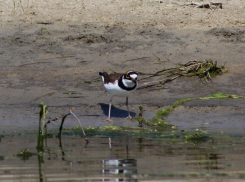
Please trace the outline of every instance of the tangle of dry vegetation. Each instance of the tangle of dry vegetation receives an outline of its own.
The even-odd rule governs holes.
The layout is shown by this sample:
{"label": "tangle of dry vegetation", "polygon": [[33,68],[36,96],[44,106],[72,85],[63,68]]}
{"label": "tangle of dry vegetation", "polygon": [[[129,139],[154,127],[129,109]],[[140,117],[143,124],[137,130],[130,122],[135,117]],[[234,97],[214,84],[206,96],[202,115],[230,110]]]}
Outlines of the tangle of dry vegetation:
{"label": "tangle of dry vegetation", "polygon": [[198,61],[194,60],[189,62],[185,64],[178,64],[180,65],[174,68],[166,69],[165,69],[158,71],[154,73],[148,74],[141,72],[139,72],[139,74],[144,75],[150,75],[140,80],[142,80],[157,76],[167,75],[167,79],[156,81],[148,82],[143,84],[139,89],[142,89],[152,87],[160,87],[167,83],[176,79],[177,78],[185,76],[186,77],[197,77],[201,79],[205,78],[204,79],[208,82],[209,81],[216,76],[221,74],[227,72],[227,70],[224,65],[220,66],[217,65],[217,61],[213,62],[215,61],[211,60]]}

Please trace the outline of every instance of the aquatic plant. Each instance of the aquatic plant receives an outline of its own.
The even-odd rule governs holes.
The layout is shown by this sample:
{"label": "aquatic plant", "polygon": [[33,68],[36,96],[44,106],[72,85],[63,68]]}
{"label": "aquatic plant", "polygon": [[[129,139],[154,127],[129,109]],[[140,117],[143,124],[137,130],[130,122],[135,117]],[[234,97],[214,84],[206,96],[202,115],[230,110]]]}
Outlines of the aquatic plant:
{"label": "aquatic plant", "polygon": [[144,110],[143,106],[139,106],[139,108],[140,112],[139,112],[138,116],[133,117],[133,119],[138,121],[139,122],[139,126],[142,127],[143,124],[145,124],[149,126],[152,126],[152,123],[144,118],[143,115]]}
{"label": "aquatic plant", "polygon": [[39,150],[43,150],[43,140],[44,130],[45,122],[46,114],[48,113],[47,106],[42,102],[41,104],[40,102],[39,108],[40,106],[39,119],[39,125],[38,134],[37,149]]}
{"label": "aquatic plant", "polygon": [[164,118],[170,114],[176,107],[186,102],[197,100],[202,100],[215,99],[219,99],[234,98],[232,99],[241,98],[245,98],[245,96],[232,95],[221,93],[217,93],[215,94],[211,94],[211,96],[206,97],[192,98],[182,99],[177,101],[172,105],[169,107],[164,108],[156,112],[156,116],[154,117],[150,120],[146,120],[143,116],[143,112],[144,110],[142,106],[139,106],[139,108],[140,112],[139,112],[138,116],[133,117],[133,120],[135,120],[139,122],[139,125],[142,125],[143,123],[148,126],[154,126],[166,128],[171,129],[171,128],[174,129],[178,126],[172,125],[164,121]]}
{"label": "aquatic plant", "polygon": [[[46,115],[48,112],[47,106],[42,102],[39,106],[40,107],[39,118],[39,124],[38,135],[37,148],[39,152],[43,151],[43,141],[45,137],[49,137],[49,135],[47,133],[47,124],[52,123],[50,122],[58,120],[58,117],[57,117],[53,119],[49,119],[46,123],[45,118],[46,120]],[[65,115],[62,115],[62,119],[61,124],[59,130],[59,135],[57,136],[61,137],[61,133],[63,128],[63,125],[65,120],[68,115],[73,115],[77,120],[79,124],[85,138],[87,142],[89,141],[83,129],[82,125],[80,121],[77,117],[72,111],[71,108],[69,112],[69,113]]]}
{"label": "aquatic plant", "polygon": [[111,130],[112,131],[120,131],[122,128],[118,126],[103,126],[105,127],[100,127],[101,131]]}
{"label": "aquatic plant", "polygon": [[[142,138],[153,139],[165,139],[163,140],[170,139],[175,143],[178,142],[183,142],[191,144],[197,144],[208,141],[211,139],[213,139],[207,131],[199,129],[197,129],[193,132],[194,131],[181,130],[183,131],[177,130],[176,130],[171,127],[171,130],[167,129],[163,129],[160,127],[155,127],[152,125],[150,125],[154,127],[122,127],[116,126],[92,127],[88,127],[84,128],[84,129],[88,135],[89,136],[94,138],[95,137],[100,137],[105,138],[109,137],[116,138],[121,138],[125,136],[134,138],[138,139]],[[64,134],[67,135],[79,135],[81,129],[79,127],[75,127],[70,130],[65,132]]]}
{"label": "aquatic plant", "polygon": [[193,134],[189,134],[186,132],[185,138],[187,143],[191,143],[198,144],[206,141],[210,139],[211,139],[210,136],[210,135],[207,131],[196,129],[195,133]]}
{"label": "aquatic plant", "polygon": [[228,98],[235,98],[233,99],[238,98],[244,98],[244,96],[232,95],[221,93],[217,93],[215,94],[211,94],[212,98],[215,98],[213,99],[218,98],[220,99],[225,98],[223,99]]}
{"label": "aquatic plant", "polygon": [[164,121],[164,117],[165,117],[171,113],[174,109],[176,107],[188,101],[197,100],[195,99],[191,99],[187,98],[189,99],[184,99],[177,101],[171,106],[170,107],[164,108],[156,112],[156,116],[151,119],[150,121],[146,120],[143,116],[143,110],[144,110],[142,106],[139,106],[140,112],[138,116],[133,117],[133,119],[139,122],[139,125],[146,124],[148,126],[155,126],[165,128],[172,129],[176,129],[176,126],[174,125],[172,125]]}
{"label": "aquatic plant", "polygon": [[29,159],[29,157],[33,156],[34,154],[29,151],[29,149],[24,149],[24,150],[16,154],[16,156],[20,157],[21,159],[25,161]]}
{"label": "aquatic plant", "polygon": [[133,120],[135,120],[139,122],[139,126],[143,126],[141,125],[144,124],[148,126],[155,126],[159,127],[168,128],[174,127],[174,125],[172,125],[166,122],[164,122],[162,118],[168,113],[171,112],[171,108],[166,108],[162,110],[157,112],[155,117],[151,120],[150,121],[145,119],[143,116],[143,112],[144,110],[142,106],[139,106],[140,112],[138,116],[133,117]]}

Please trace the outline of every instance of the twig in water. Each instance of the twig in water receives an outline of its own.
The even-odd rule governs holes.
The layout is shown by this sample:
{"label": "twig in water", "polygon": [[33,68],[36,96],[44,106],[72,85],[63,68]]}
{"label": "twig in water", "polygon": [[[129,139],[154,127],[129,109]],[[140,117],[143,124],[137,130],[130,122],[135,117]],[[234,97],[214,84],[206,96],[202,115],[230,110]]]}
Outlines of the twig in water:
{"label": "twig in water", "polygon": [[84,131],[80,121],[77,117],[72,111],[70,108],[70,112],[77,120],[78,121],[83,133],[86,140],[89,142],[89,141]]}
{"label": "twig in water", "polygon": [[71,114],[69,113],[67,114],[62,116],[62,120],[59,130],[59,138],[61,137],[61,133],[63,126],[63,122],[64,124],[65,118],[69,115]]}
{"label": "twig in water", "polygon": [[71,108],[68,114],[62,116],[62,120],[59,130],[59,137],[61,137],[62,127],[63,129],[63,124],[65,120],[65,119],[68,115],[72,114],[77,120],[78,121],[83,133],[85,138],[88,143],[89,141],[84,131],[80,121],[77,117],[72,111]]}

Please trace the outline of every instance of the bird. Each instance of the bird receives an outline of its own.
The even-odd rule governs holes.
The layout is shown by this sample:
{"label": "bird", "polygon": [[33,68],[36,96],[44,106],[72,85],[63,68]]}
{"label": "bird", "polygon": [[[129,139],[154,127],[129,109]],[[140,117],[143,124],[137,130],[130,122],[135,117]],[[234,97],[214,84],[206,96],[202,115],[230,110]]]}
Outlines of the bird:
{"label": "bird", "polygon": [[137,72],[133,71],[128,71],[124,74],[122,73],[118,73],[110,74],[110,75],[106,72],[99,72],[99,74],[102,78],[102,80],[106,89],[110,96],[109,109],[108,114],[108,118],[105,120],[109,122],[111,121],[111,108],[112,100],[114,96],[126,97],[126,104],[128,112],[128,116],[127,119],[132,119],[132,117],[130,115],[128,104],[128,96],[137,89],[138,85],[137,80],[138,75]]}

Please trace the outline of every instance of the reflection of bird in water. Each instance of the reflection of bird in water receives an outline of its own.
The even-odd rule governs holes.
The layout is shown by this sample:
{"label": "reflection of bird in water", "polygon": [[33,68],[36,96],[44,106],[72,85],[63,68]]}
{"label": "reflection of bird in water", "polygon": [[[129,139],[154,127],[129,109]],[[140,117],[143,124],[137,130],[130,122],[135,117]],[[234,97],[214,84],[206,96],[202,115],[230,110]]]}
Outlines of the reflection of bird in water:
{"label": "reflection of bird in water", "polygon": [[[126,174],[124,180],[128,181],[129,179],[133,180],[137,180],[137,167],[136,169],[137,164],[137,160],[133,159],[113,159],[112,147],[111,143],[111,139],[109,136],[109,140],[110,156],[111,159],[102,160],[103,164],[103,174],[113,175]],[[127,151],[128,149],[127,145],[126,147]],[[120,179],[123,177],[120,175]],[[128,150],[127,153],[128,155]]]}

